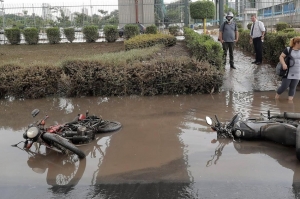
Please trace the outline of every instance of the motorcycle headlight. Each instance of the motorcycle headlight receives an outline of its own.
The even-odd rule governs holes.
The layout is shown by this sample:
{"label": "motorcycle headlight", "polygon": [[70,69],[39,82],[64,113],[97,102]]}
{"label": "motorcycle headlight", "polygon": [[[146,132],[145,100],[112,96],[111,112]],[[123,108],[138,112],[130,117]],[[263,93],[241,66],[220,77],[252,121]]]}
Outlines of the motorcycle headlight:
{"label": "motorcycle headlight", "polygon": [[32,138],[34,138],[38,135],[39,131],[40,130],[36,127],[31,127],[27,130],[27,134],[26,132],[28,138],[34,139]]}

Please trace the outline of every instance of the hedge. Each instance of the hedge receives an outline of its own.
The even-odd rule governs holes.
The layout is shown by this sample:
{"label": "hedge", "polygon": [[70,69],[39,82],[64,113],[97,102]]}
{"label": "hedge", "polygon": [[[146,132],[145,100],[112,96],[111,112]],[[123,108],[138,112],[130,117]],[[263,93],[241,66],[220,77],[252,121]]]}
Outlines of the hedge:
{"label": "hedge", "polygon": [[105,38],[107,42],[115,42],[119,37],[119,33],[116,25],[106,25],[104,28],[104,32]]}
{"label": "hedge", "polygon": [[49,41],[50,44],[56,44],[60,42],[61,40],[61,35],[60,31],[58,27],[51,27],[53,28],[48,28],[46,29],[47,37]]}
{"label": "hedge", "polygon": [[140,34],[140,32],[139,28],[137,24],[126,24],[124,27],[124,35],[126,39],[129,39],[135,36]]}
{"label": "hedge", "polygon": [[[114,95],[118,96],[135,94],[136,95],[180,94],[205,93],[217,92],[222,84],[223,74],[206,62],[200,62],[193,58],[184,56],[180,57],[157,57],[157,52],[153,51],[156,55],[156,59],[150,59],[148,54],[147,57],[141,57],[149,49],[135,50],[120,53],[116,53],[115,56],[124,57],[118,64],[114,64],[115,59],[109,59],[110,64],[100,58],[99,60],[78,60],[74,59],[63,62],[61,66],[41,66],[37,65],[29,67],[9,64],[0,66],[0,98],[4,98],[7,96],[13,96],[17,98],[39,98],[53,95],[58,96],[72,97],[81,96],[110,96]],[[140,54],[141,56],[129,61],[132,53],[135,55]]]}
{"label": "hedge", "polygon": [[71,43],[75,40],[75,29],[73,28],[65,28],[64,31],[64,33],[68,41]]}
{"label": "hedge", "polygon": [[[263,58],[267,61],[273,63],[277,63],[279,59],[280,54],[281,54],[285,47],[289,45],[290,39],[296,36],[300,36],[300,33],[296,32],[297,31],[286,32],[280,31],[276,33],[269,32],[266,36],[265,35],[263,46]],[[254,53],[254,46],[249,44],[250,36],[250,32],[249,30],[245,30],[240,33],[239,40],[237,43],[237,46],[242,49],[249,52]]]}
{"label": "hedge", "polygon": [[156,25],[153,25],[146,27],[146,34],[157,34],[158,30],[157,31],[157,26]]}
{"label": "hedge", "polygon": [[4,35],[6,36],[8,40],[12,45],[19,44],[21,40],[21,32],[19,28],[12,28],[8,29],[5,29]]}
{"label": "hedge", "polygon": [[217,68],[218,70],[222,70],[224,69],[223,58],[223,50],[220,44],[213,39],[210,35],[203,34],[199,34],[193,31],[192,29],[188,28],[184,28],[184,33],[185,39],[187,43],[187,46],[194,57],[199,61],[206,61]]}
{"label": "hedge", "polygon": [[27,28],[23,30],[23,32],[25,39],[26,43],[31,45],[33,44],[37,44],[39,39],[39,33],[37,28]]}
{"label": "hedge", "polygon": [[87,43],[97,42],[95,41],[98,40],[99,36],[98,29],[98,27],[93,25],[88,25],[90,26],[86,26],[84,27],[82,33],[83,31],[84,37]]}
{"label": "hedge", "polygon": [[139,35],[128,40],[125,40],[124,42],[125,46],[125,50],[128,50],[141,48],[145,48],[157,45],[158,44],[163,44],[166,46],[172,46],[176,44],[176,37],[172,36],[173,35],[159,34],[142,34],[144,35]]}

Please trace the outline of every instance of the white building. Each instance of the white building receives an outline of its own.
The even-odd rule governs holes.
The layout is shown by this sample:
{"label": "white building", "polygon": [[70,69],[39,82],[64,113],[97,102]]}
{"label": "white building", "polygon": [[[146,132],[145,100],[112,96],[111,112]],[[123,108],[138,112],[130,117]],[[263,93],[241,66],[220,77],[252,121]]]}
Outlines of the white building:
{"label": "white building", "polygon": [[82,13],[86,15],[88,15],[88,8],[84,7],[82,9]]}
{"label": "white building", "polygon": [[138,22],[147,26],[151,25],[155,23],[154,12],[154,0],[118,0],[119,16],[119,26],[122,27],[127,24],[132,23],[136,23]]}
{"label": "white building", "polygon": [[50,10],[51,5],[46,3],[43,3],[42,6],[42,18],[46,20],[54,18],[52,16],[51,8]]}

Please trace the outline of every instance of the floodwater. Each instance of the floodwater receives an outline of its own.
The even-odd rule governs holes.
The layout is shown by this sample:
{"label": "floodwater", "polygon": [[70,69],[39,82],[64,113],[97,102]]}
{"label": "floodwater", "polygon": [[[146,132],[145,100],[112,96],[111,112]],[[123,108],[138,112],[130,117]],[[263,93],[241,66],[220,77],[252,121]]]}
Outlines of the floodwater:
{"label": "floodwater", "polygon": [[[261,66],[251,65],[252,59],[236,50],[236,71],[226,66],[224,85],[219,93],[211,95],[189,95],[144,97],[138,96],[116,97],[49,98],[33,100],[19,100],[10,98],[0,101],[0,160],[0,198],[31,198],[100,198],[119,199],[136,198],[140,199],[167,198],[256,198],[297,198],[300,191],[300,164],[296,158],[295,148],[287,147],[275,143],[264,141],[251,141],[233,142],[227,139],[217,140],[216,133],[211,131],[205,121],[205,116],[211,116],[218,115],[220,121],[229,121],[234,114],[240,112],[245,117],[257,117],[262,113],[266,114],[269,109],[271,113],[288,112],[300,112],[300,97],[297,92],[293,103],[287,103],[287,93],[283,94],[280,100],[274,100],[275,90],[279,83],[275,75],[275,69],[266,64]],[[30,155],[18,148],[10,146],[22,140],[22,135],[27,125],[47,114],[49,118],[46,125],[71,121],[79,113],[85,113],[88,109],[90,114],[101,116],[105,119],[119,121],[124,126],[119,131],[110,133],[98,134],[95,141],[87,145],[79,147],[88,155],[85,159],[71,164],[67,157],[54,152],[43,156],[44,148],[40,149],[41,155]],[[30,116],[31,111],[36,108],[40,109],[40,114],[34,119]]]}

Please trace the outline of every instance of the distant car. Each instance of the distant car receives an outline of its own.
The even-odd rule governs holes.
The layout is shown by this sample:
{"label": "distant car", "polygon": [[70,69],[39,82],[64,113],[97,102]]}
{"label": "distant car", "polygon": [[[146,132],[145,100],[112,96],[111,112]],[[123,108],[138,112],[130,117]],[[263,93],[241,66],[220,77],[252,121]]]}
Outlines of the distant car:
{"label": "distant car", "polygon": [[0,34],[4,34],[4,30],[2,28],[0,31]]}
{"label": "distant car", "polygon": [[[131,24],[134,25],[138,25],[139,26],[140,34],[144,34],[146,31],[146,27],[143,25],[139,23],[135,24]],[[118,30],[119,32],[119,37],[123,37],[124,33],[124,29],[126,29],[124,27],[126,26],[123,27]]]}

